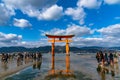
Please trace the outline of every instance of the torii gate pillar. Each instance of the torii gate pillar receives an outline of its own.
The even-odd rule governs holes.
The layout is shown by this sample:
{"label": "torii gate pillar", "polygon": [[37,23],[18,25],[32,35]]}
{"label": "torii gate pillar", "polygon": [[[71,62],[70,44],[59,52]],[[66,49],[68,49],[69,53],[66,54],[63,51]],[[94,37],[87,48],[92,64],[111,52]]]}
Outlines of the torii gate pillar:
{"label": "torii gate pillar", "polygon": [[[50,35],[46,34],[46,35],[48,38],[52,38],[52,40],[49,40],[47,41],[52,43],[52,63],[51,68],[52,70],[51,71],[53,75],[55,72],[55,57],[54,59],[55,54],[54,50],[55,46],[55,42],[66,42],[66,71],[65,69],[66,73],[69,73],[70,71],[70,60],[69,47],[69,42],[71,42],[73,41],[68,39],[71,38],[75,35]],[[64,40],[61,39],[64,38]],[[57,39],[56,40],[56,38],[57,38]]]}

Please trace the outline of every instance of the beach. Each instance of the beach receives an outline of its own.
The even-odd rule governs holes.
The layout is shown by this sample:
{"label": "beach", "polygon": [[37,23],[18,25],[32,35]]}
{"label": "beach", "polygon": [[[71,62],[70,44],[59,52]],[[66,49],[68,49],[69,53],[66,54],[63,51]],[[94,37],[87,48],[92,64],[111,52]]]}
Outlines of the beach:
{"label": "beach", "polygon": [[[100,73],[96,70],[98,66],[98,64],[95,57],[95,54],[89,54],[79,55],[72,53],[71,52],[70,59],[70,70],[72,71],[73,75],[74,76],[63,76],[59,75],[58,77],[52,77],[48,76],[49,74],[50,69],[51,71],[51,54],[43,54],[42,62],[39,67],[40,68],[35,68],[34,63],[30,64],[32,63],[27,64],[22,67],[15,69],[14,67],[13,71],[11,68],[10,72],[8,69],[8,73],[7,71],[2,75],[7,76],[3,79],[8,80],[57,80],[55,79],[62,80],[118,80],[120,79],[119,68],[118,66],[115,70],[115,76],[111,76],[111,72],[110,72],[107,74]],[[64,70],[66,69],[65,64],[65,55],[67,54],[56,54],[55,57],[55,70]],[[5,75],[6,72],[8,75]],[[119,66],[119,63],[118,64]],[[26,77],[23,77],[24,76]]]}

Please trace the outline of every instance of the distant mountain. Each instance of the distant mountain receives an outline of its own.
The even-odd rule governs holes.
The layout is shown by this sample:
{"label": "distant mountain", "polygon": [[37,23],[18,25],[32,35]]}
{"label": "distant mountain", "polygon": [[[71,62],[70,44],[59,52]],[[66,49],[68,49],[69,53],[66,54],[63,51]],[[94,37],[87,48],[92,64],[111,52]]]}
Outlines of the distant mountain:
{"label": "distant mountain", "polygon": [[0,53],[5,52],[5,53],[18,52],[44,52],[45,53],[50,51],[51,47],[50,46],[46,46],[44,47],[32,48],[18,47],[4,47],[0,48]]}
{"label": "distant mountain", "polygon": [[[5,53],[18,52],[37,52],[46,53],[51,52],[51,46],[42,46],[44,47],[32,48],[18,47],[1,47],[0,49],[0,53],[5,52]],[[95,53],[99,51],[100,50],[120,50],[120,47],[110,47],[106,48],[108,47],[102,47],[92,46],[90,47],[79,47],[81,48],[75,47],[70,47],[70,52],[79,53],[87,53],[87,52],[91,53]],[[55,52],[58,53],[65,53],[66,49],[65,51],[65,46],[55,46]]]}
{"label": "distant mountain", "polygon": [[27,51],[27,48],[23,47],[2,47],[1,49],[0,47],[0,52],[20,52]]}

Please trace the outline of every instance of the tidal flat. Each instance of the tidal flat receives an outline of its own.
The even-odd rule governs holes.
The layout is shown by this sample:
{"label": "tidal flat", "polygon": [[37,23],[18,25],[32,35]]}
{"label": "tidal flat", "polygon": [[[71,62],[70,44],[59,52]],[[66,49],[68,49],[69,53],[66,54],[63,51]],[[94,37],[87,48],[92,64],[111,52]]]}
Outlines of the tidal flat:
{"label": "tidal flat", "polygon": [[[54,75],[49,75],[49,71],[51,70],[51,54],[43,54],[42,62],[38,63],[39,62],[33,62],[33,63],[28,65],[27,67],[23,68],[22,68],[18,71],[14,73],[8,75],[3,79],[6,80],[118,80],[120,79],[119,66],[118,67],[114,67],[115,72],[114,70],[115,75],[114,76],[110,75],[112,74],[110,70],[109,73],[105,74],[97,71],[98,64],[95,57],[95,54],[87,54],[79,55],[72,53],[70,55],[70,70],[72,71],[72,75],[68,76],[62,75],[63,74],[59,74],[52,76]],[[62,54],[63,53],[59,54],[55,54],[55,68],[56,72],[58,69],[59,71],[62,70],[66,70],[66,65],[65,60],[66,54]],[[14,67],[14,69],[19,69],[16,67]],[[120,63],[117,64],[120,65]],[[24,66],[27,64],[23,65]]]}

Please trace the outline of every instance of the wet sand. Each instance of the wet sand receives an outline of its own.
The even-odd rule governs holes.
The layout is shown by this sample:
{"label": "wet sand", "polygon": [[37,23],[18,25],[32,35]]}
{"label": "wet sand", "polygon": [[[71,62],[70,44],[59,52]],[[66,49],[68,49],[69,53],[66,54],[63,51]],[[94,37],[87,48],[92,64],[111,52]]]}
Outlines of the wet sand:
{"label": "wet sand", "polygon": [[24,61],[20,63],[17,63],[16,59],[14,60],[9,60],[8,63],[4,63],[0,61],[0,80],[4,79],[2,80],[4,80],[5,77],[13,74],[28,67],[32,65],[34,63],[30,62],[26,63]]}
{"label": "wet sand", "polygon": [[1,72],[0,75],[0,79],[2,79],[9,75],[13,74],[19,71],[28,67],[32,65],[32,63],[28,63],[28,64],[17,67],[16,67],[13,69],[8,70],[4,72]]}
{"label": "wet sand", "polygon": [[[67,77],[68,79],[62,79],[64,80],[68,80],[69,79],[72,80],[70,79],[75,80],[99,80],[98,77],[97,73],[96,76],[97,74],[97,77],[93,77],[96,75],[91,75],[91,73],[92,71],[88,69],[89,68],[85,66],[87,66],[91,63],[87,63],[87,60],[85,60],[85,58],[88,59],[91,58],[91,55],[83,55],[71,54],[70,56],[70,60],[71,64],[70,62],[70,68],[73,73],[75,76],[76,77],[69,78],[71,77]],[[58,70],[65,70],[66,69],[65,60],[65,54],[60,55],[62,54],[56,54],[55,59],[55,69]],[[49,71],[51,68],[51,63],[50,65],[51,61],[51,55],[49,54],[45,55],[44,58],[46,58],[46,62],[48,62],[50,63],[46,66],[49,66]],[[47,71],[45,74],[44,72],[44,76],[43,74],[41,78],[41,76],[34,79],[35,80],[46,80],[45,77],[48,76],[49,73]],[[63,80],[61,79],[60,78],[62,77],[58,78],[60,77],[56,77],[55,79]],[[93,74],[94,72],[96,69],[96,68],[94,65],[94,67],[95,70],[94,69]],[[92,68],[93,70],[93,67],[89,66]],[[52,79],[47,79],[50,80]],[[49,59],[48,57],[49,55]],[[54,80],[53,78],[52,80]]]}
{"label": "wet sand", "polygon": [[[98,64],[95,57],[95,54],[89,54],[81,55],[73,54],[73,52],[70,56],[70,68],[73,72],[75,76],[74,78],[74,76],[70,78],[71,77],[67,77],[66,79],[66,76],[60,75],[58,77],[58,75],[52,79],[50,78],[53,78],[49,76],[49,77],[46,78],[46,76],[48,76],[48,73],[51,68],[51,55],[49,54],[44,54],[43,56],[42,63],[40,69],[36,70],[37,69],[33,69],[33,67],[27,67],[31,65],[29,65],[25,67],[24,71],[23,71],[19,74],[17,74],[17,75],[21,75],[25,73],[25,72],[29,73],[29,75],[30,76],[32,77],[29,77],[23,79],[23,77],[19,77],[20,78],[18,79],[17,79],[18,77],[19,76],[13,75],[15,76],[8,76],[5,80],[22,80],[20,79],[25,80],[56,80],[56,79],[61,80],[120,80],[120,75],[119,71],[120,73],[119,67],[120,63],[117,64],[118,66],[117,65],[116,67],[116,63],[114,68],[112,68],[109,66],[105,68],[109,68],[109,73],[107,73],[97,72],[96,68],[98,67]],[[58,70],[64,70],[66,69],[65,64],[65,54],[56,54],[55,59],[55,69]],[[112,70],[114,70],[115,75],[113,77],[112,74],[111,70]],[[23,67],[18,70],[18,71],[24,69],[23,68]],[[12,72],[14,73],[14,72],[16,73],[17,71]],[[34,75],[32,74],[33,72],[34,74]],[[28,76],[28,74],[26,75],[27,76]],[[30,73],[28,72],[32,72]],[[15,77],[17,78],[14,78]]]}
{"label": "wet sand", "polygon": [[[74,80],[120,80],[120,75],[119,71],[120,72],[119,68],[120,62],[114,65],[114,68],[110,66],[104,67],[110,70],[109,71],[108,73],[100,72],[97,71],[98,64],[95,57],[95,54],[87,54],[83,55],[71,54],[70,57],[71,64],[69,65],[71,65],[70,69],[72,70],[76,77],[77,78],[71,79]],[[57,54],[55,57],[56,62],[55,65],[55,69],[58,70],[65,69],[65,54]],[[49,58],[48,59],[48,55],[45,55],[47,56],[43,56],[46,57],[48,60],[48,62],[51,63],[50,61],[52,60]],[[44,80],[46,79],[41,79],[41,76],[35,79],[36,80]],[[49,65],[49,70],[51,66],[50,65],[49,63],[48,67]],[[44,74],[44,78],[45,76],[45,75],[48,73]],[[114,75],[112,74],[114,71]],[[51,57],[50,54],[49,57]],[[58,79],[60,78],[55,78]],[[61,78],[60,80],[62,80]]]}

